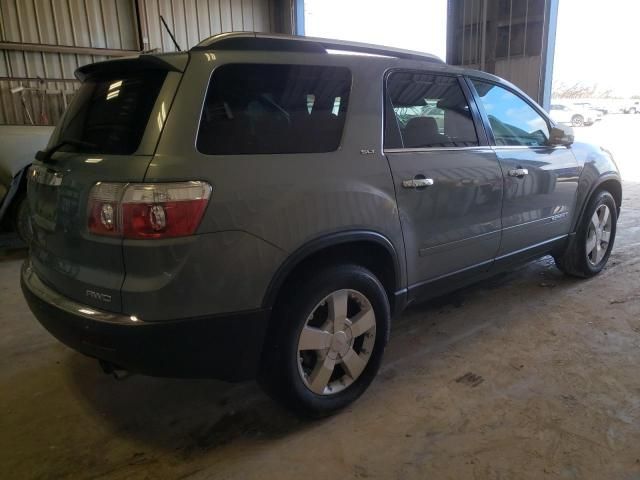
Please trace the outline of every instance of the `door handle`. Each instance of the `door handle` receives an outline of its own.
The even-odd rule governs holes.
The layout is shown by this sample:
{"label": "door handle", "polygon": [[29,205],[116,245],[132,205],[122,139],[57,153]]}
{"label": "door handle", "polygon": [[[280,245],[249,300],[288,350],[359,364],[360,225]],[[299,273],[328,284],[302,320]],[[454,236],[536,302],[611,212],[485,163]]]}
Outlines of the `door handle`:
{"label": "door handle", "polygon": [[512,177],[522,178],[524,176],[529,174],[529,173],[528,169],[524,168],[515,168],[517,169],[512,169],[508,171],[508,175]]}
{"label": "door handle", "polygon": [[415,178],[411,179],[402,181],[402,186],[405,188],[420,188],[434,185],[434,180],[431,178]]}

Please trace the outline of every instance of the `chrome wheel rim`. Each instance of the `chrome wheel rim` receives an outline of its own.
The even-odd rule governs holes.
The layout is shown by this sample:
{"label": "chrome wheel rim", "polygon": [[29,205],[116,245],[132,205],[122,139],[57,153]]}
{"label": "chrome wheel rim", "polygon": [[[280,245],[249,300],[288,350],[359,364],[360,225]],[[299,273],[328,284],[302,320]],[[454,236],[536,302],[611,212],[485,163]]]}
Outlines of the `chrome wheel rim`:
{"label": "chrome wheel rim", "polygon": [[586,246],[586,253],[589,263],[593,266],[598,265],[604,258],[608,249],[611,236],[612,217],[608,205],[600,205],[591,217],[587,233]]}
{"label": "chrome wheel rim", "polygon": [[307,319],[299,337],[297,357],[299,373],[306,387],[318,395],[334,395],[347,388],[357,380],[365,369],[371,357],[375,342],[376,332],[376,318],[372,305],[362,293],[349,289],[341,289],[329,294],[315,306]]}

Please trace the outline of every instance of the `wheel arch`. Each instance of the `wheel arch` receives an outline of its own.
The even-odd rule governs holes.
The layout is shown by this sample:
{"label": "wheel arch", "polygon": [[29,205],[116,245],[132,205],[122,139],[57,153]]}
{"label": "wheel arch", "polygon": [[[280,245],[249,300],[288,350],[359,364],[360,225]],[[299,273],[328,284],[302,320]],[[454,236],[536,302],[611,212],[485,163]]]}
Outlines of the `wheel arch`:
{"label": "wheel arch", "polygon": [[605,175],[599,178],[594,184],[580,206],[580,211],[578,216],[577,214],[573,227],[574,232],[577,227],[578,223],[583,216],[586,208],[593,196],[599,192],[605,190],[611,193],[615,201],[617,209],[617,214],[619,215],[622,203],[622,186],[620,178],[616,175],[610,174],[612,175]]}
{"label": "wheel arch", "polygon": [[610,178],[605,180],[604,180],[598,184],[592,193],[591,196],[595,193],[602,190],[606,190],[610,192],[614,198],[616,205],[618,214],[620,213],[622,202],[622,186],[620,181],[616,178]]}
{"label": "wheel arch", "polygon": [[268,287],[263,300],[263,307],[272,308],[277,304],[280,296],[309,270],[331,264],[336,264],[349,262],[357,264],[369,269],[378,277],[387,292],[393,312],[404,307],[402,292],[402,285],[400,259],[392,242],[385,236],[377,232],[365,230],[339,232],[323,236],[308,242],[294,251],[283,263],[275,273]]}

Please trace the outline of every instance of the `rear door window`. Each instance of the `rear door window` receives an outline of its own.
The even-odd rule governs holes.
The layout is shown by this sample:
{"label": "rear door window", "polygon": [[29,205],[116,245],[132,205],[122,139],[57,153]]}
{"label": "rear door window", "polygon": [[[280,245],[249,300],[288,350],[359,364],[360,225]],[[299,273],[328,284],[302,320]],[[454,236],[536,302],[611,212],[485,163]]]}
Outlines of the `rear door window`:
{"label": "rear door window", "polygon": [[[457,77],[415,72],[395,72],[390,75],[387,81],[387,103],[385,148],[441,148],[478,146],[478,139],[469,106]],[[388,112],[391,108],[393,115]],[[396,134],[399,128],[400,135]]]}
{"label": "rear door window", "polygon": [[218,67],[213,73],[204,104],[197,140],[197,148],[202,153],[212,155],[295,153],[313,153],[334,151],[339,147],[346,116],[351,85],[351,75],[349,70],[343,67],[296,65],[256,64],[229,64]]}
{"label": "rear door window", "polygon": [[59,150],[64,151],[96,152],[106,154],[132,154],[137,150],[148,122],[150,114],[166,76],[166,72],[154,70],[115,75],[90,77],[84,81],[64,118],[64,123],[59,140],[70,139],[83,141],[88,144],[86,147],[66,146]]}

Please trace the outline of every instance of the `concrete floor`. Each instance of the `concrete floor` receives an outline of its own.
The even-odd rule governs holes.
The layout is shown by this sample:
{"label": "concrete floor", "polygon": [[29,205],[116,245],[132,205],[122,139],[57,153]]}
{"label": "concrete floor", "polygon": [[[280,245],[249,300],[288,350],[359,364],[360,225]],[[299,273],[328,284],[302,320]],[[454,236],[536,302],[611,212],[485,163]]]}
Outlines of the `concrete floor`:
{"label": "concrete floor", "polygon": [[[19,293],[18,273],[25,251],[5,252],[0,264],[0,478],[187,478],[191,480],[215,478],[263,479],[268,478],[478,478],[487,479],[594,478],[623,479],[640,478],[640,353],[640,169],[634,161],[632,132],[640,132],[640,117],[611,116],[590,130],[582,129],[577,135],[610,140],[626,177],[623,208],[615,248],[607,269],[598,277],[584,282],[562,276],[548,257],[501,277],[409,311],[393,325],[392,337],[379,378],[355,405],[330,419],[304,423],[278,408],[252,383],[229,385],[214,381],[179,381],[133,376],[119,382],[101,373],[96,363],[58,344],[33,318]],[[614,136],[628,130],[628,144]]]}

